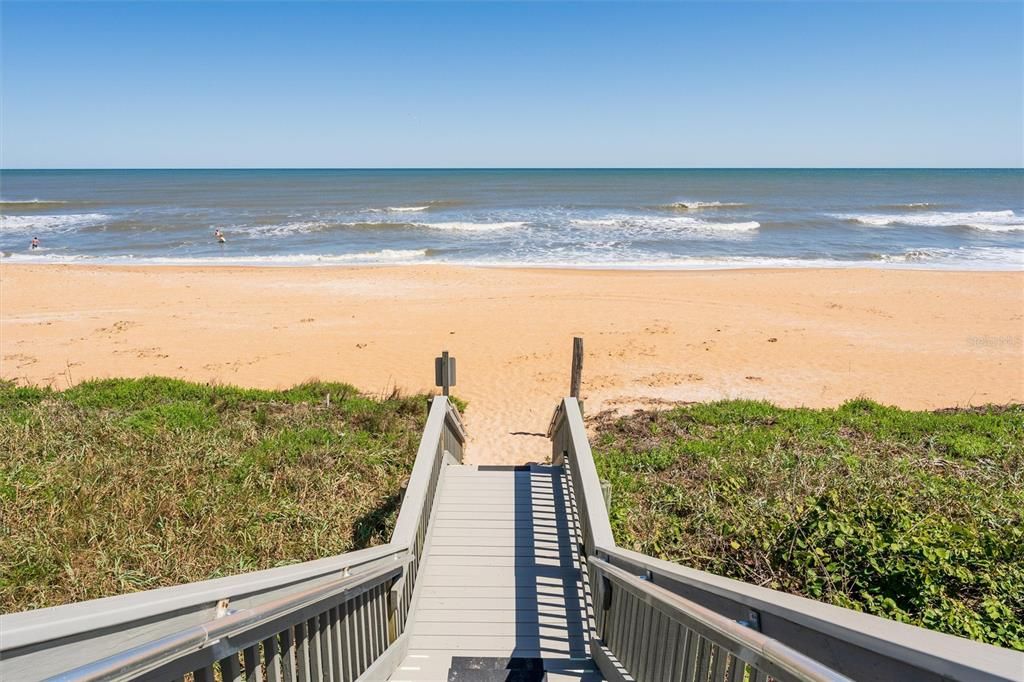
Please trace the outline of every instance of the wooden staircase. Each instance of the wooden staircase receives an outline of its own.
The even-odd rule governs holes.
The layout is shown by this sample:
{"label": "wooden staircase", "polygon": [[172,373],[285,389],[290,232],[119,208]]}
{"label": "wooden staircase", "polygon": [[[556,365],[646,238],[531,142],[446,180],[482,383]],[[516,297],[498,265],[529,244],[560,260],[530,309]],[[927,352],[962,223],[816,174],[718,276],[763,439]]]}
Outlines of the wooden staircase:
{"label": "wooden staircase", "polygon": [[411,628],[408,655],[391,677],[393,681],[447,680],[454,682],[528,682],[544,680],[601,680],[589,655],[590,626],[586,613],[586,584],[581,574],[576,526],[560,467],[541,466],[505,467],[454,465],[444,469],[428,537]]}

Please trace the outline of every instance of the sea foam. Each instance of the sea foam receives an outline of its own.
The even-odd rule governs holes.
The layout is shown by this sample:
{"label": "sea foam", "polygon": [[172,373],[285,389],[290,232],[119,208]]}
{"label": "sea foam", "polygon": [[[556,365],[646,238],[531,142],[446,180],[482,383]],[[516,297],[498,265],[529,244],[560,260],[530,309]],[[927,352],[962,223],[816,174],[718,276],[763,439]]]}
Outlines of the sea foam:
{"label": "sea foam", "polygon": [[24,216],[18,215],[13,216],[5,215],[0,215],[0,229],[6,232],[19,232],[23,233],[36,232],[60,232],[73,230],[77,228],[97,225],[109,219],[109,215],[96,213],[87,214],[31,215]]}
{"label": "sea foam", "polygon": [[343,254],[308,254],[201,256],[157,256],[151,257],[127,255],[95,256],[76,254],[43,254],[34,252],[22,253],[7,253],[3,255],[14,261],[53,263],[130,264],[151,265],[253,265],[273,266],[367,264],[410,264],[422,261],[430,255],[428,249],[384,249],[378,251]]}
{"label": "sea foam", "polygon": [[664,205],[661,208],[676,210],[692,210],[712,208],[739,207],[746,205],[738,202],[700,201],[679,201]]}
{"label": "sea foam", "polygon": [[528,223],[524,221],[482,222],[458,221],[450,221],[448,222],[422,222],[412,223],[416,227],[450,231],[459,231],[486,232],[520,228],[525,227]]}
{"label": "sea foam", "polygon": [[424,205],[420,206],[400,206],[381,208],[372,208],[366,209],[366,212],[373,213],[395,213],[418,212],[426,211],[430,209],[431,205]]}
{"label": "sea foam", "polygon": [[28,206],[51,205],[57,205],[69,203],[67,201],[49,200],[34,198],[35,199],[23,200],[10,200],[0,199],[0,207],[13,206]]}
{"label": "sea foam", "polygon": [[237,231],[251,236],[287,236],[321,231],[329,227],[329,223],[322,221],[296,221],[287,223],[238,227],[227,227],[221,228],[230,236]]}
{"label": "sea foam", "polygon": [[671,231],[676,230],[707,233],[724,232],[742,233],[759,229],[761,225],[756,221],[722,222],[710,221],[684,216],[667,217],[663,216],[621,215],[590,219],[571,219],[570,224],[582,227],[600,227],[621,228],[627,230],[664,230]]}
{"label": "sea foam", "polygon": [[1024,216],[1018,216],[1011,210],[994,211],[950,212],[917,212],[910,214],[838,214],[834,217],[876,227],[904,226],[917,227],[965,227],[978,230],[1004,232],[1009,231],[1024,230]]}

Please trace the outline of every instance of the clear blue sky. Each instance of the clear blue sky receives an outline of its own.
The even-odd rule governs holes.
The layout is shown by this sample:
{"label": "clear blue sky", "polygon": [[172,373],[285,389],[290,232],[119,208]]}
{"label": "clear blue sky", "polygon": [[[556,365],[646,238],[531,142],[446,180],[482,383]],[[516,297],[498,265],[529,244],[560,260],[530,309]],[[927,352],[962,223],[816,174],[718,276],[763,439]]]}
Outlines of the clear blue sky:
{"label": "clear blue sky", "polygon": [[975,166],[1024,166],[1024,2],[611,3],[202,3],[2,2],[2,167],[568,167]]}

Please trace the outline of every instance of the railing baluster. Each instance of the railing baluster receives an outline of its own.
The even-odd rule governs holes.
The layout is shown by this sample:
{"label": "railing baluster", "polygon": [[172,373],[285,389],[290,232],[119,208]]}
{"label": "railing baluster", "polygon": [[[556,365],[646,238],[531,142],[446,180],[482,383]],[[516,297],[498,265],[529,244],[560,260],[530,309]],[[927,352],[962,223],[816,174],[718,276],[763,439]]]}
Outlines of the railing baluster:
{"label": "railing baluster", "polygon": [[381,654],[390,646],[389,605],[390,591],[390,586],[385,584],[381,584],[378,590],[377,603],[379,622],[379,637]]}
{"label": "railing baluster", "polygon": [[370,593],[371,609],[371,613],[373,617],[373,631],[374,653],[374,660],[378,657],[384,648],[383,644],[385,637],[382,636],[384,632],[383,622],[381,617],[382,615],[380,595],[380,591],[377,588]]}
{"label": "railing baluster", "polygon": [[727,657],[727,653],[721,646],[714,646],[713,651],[714,666],[713,669],[712,678],[713,682],[725,682],[725,678]]}
{"label": "railing baluster", "polygon": [[374,619],[375,660],[383,652],[386,647],[386,621],[383,607],[382,591],[378,588],[373,591],[372,596]]}
{"label": "railing baluster", "polygon": [[746,666],[742,660],[736,656],[730,655],[731,667],[729,673],[729,682],[744,682],[744,671]]}
{"label": "railing baluster", "polygon": [[366,592],[366,617],[367,629],[366,633],[369,656],[367,660],[371,662],[377,657],[377,643],[376,624],[375,601],[373,592]]}
{"label": "railing baluster", "polygon": [[607,616],[609,622],[610,636],[608,640],[610,646],[616,651],[621,650],[624,615],[623,599],[624,599],[622,590],[612,588],[612,604]]}
{"label": "railing baluster", "polygon": [[245,678],[246,682],[263,682],[262,666],[260,665],[259,648],[259,642],[243,650],[243,658],[245,670]]}
{"label": "railing baluster", "polygon": [[263,641],[263,647],[266,664],[268,682],[283,682],[282,662],[282,658],[278,642],[277,635],[272,635]]}
{"label": "railing baluster", "polygon": [[698,663],[696,677],[697,682],[707,682],[711,667],[712,645],[707,639],[702,636],[699,638],[698,655]]}
{"label": "railing baluster", "polygon": [[691,629],[687,628],[686,634],[685,659],[682,678],[683,682],[692,682],[695,678],[697,673],[699,649],[701,645],[699,635]]}
{"label": "railing baluster", "polygon": [[220,669],[223,682],[242,682],[242,675],[237,652],[225,658],[220,660]]}
{"label": "railing baluster", "polygon": [[360,597],[356,596],[348,603],[349,614],[347,619],[349,638],[349,646],[351,654],[351,675],[353,679],[357,679],[362,670],[360,662],[362,657],[359,624],[359,615],[358,610]]}
{"label": "railing baluster", "polygon": [[304,621],[295,625],[296,659],[296,663],[297,677],[300,682],[312,682],[310,670],[309,645],[309,638],[307,632],[307,623]]}
{"label": "railing baluster", "polygon": [[309,673],[311,680],[322,682],[323,676],[321,665],[320,648],[320,633],[318,625],[318,618],[315,616],[307,620],[306,627],[307,650],[309,657]]}
{"label": "railing baluster", "polygon": [[327,682],[335,682],[331,648],[331,639],[330,618],[329,611],[325,611],[317,617],[318,625],[319,658],[320,662],[321,678]]}
{"label": "railing baluster", "polygon": [[354,637],[353,600],[349,599],[343,605],[342,617],[343,623],[342,633],[344,649],[343,652],[343,666],[345,682],[353,682],[358,675],[355,670],[356,666],[357,651],[354,645]]}
{"label": "railing baluster", "polygon": [[671,623],[670,619],[659,611],[658,611],[655,631],[651,647],[654,652],[654,664],[652,668],[652,673],[658,681],[662,681],[666,679],[670,665],[670,660],[669,653],[673,645],[668,641],[669,630]]}
{"label": "railing baluster", "polygon": [[649,606],[643,600],[637,599],[638,611],[637,637],[635,642],[634,663],[634,669],[638,672],[634,675],[639,682],[642,680],[646,681],[650,679],[647,673],[648,633],[651,610]]}
{"label": "railing baluster", "polygon": [[280,633],[282,657],[282,666],[283,678],[288,682],[297,682],[298,678],[297,671],[297,650],[294,632],[292,628],[288,627]]}
{"label": "railing baluster", "polygon": [[341,636],[340,617],[339,613],[341,606],[339,605],[331,608],[328,615],[329,621],[329,633],[330,645],[332,653],[331,659],[332,663],[332,674],[335,682],[346,682],[343,673],[342,653],[343,649]]}
{"label": "railing baluster", "polygon": [[193,672],[193,678],[194,682],[214,682],[214,673],[213,666],[207,666]]}
{"label": "railing baluster", "polygon": [[639,658],[638,654],[640,647],[640,631],[642,627],[642,609],[640,600],[631,595],[630,602],[631,606],[630,625],[629,658],[629,669],[635,670]]}
{"label": "railing baluster", "polygon": [[359,596],[356,600],[356,616],[355,620],[356,630],[356,637],[358,653],[357,662],[357,673],[360,674],[368,667],[369,659],[368,643],[366,618],[365,597],[365,593]]}

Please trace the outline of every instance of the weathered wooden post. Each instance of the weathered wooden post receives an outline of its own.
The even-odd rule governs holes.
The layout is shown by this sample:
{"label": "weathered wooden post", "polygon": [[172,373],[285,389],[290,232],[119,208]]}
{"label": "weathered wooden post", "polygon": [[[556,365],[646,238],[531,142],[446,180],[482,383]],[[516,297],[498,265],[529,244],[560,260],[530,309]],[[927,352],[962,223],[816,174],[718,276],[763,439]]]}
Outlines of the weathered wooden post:
{"label": "weathered wooden post", "polygon": [[573,342],[573,349],[570,392],[570,397],[580,399],[581,384],[583,360],[583,339],[580,337],[574,337]]}

